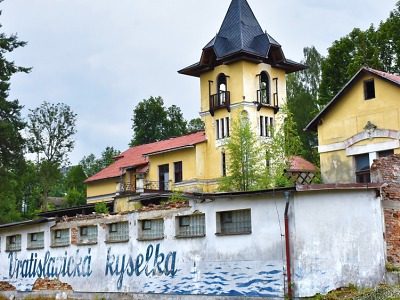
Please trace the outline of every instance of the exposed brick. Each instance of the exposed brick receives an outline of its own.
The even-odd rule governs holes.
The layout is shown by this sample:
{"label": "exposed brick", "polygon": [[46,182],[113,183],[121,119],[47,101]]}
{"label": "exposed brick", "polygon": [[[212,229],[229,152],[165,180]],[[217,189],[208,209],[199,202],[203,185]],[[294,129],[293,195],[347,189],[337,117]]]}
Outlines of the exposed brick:
{"label": "exposed brick", "polygon": [[13,291],[17,289],[12,285],[7,282],[3,281],[0,281],[0,291]]}
{"label": "exposed brick", "polygon": [[72,228],[71,229],[71,244],[75,245],[77,244],[78,236],[78,229],[74,227]]}
{"label": "exposed brick", "polygon": [[[375,159],[371,167],[371,181],[376,182],[385,183],[381,188],[381,197],[382,201],[393,201],[400,202],[400,155],[397,154],[386,157]],[[385,229],[385,234],[387,258],[387,261],[395,265],[400,265],[400,211],[396,209],[384,209]]]}
{"label": "exposed brick", "polygon": [[67,284],[68,283],[63,283],[57,278],[53,279],[45,278],[38,278],[35,282],[32,288],[32,291],[37,290],[73,290],[71,285]]}

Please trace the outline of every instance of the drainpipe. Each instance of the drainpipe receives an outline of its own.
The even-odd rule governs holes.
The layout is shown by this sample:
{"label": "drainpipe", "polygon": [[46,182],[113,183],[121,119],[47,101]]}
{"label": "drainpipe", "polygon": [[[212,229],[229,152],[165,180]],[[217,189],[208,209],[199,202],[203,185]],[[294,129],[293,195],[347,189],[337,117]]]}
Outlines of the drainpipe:
{"label": "drainpipe", "polygon": [[287,279],[287,283],[288,289],[287,287],[288,297],[290,299],[292,299],[292,293],[291,278],[291,274],[290,253],[289,232],[289,223],[288,212],[290,201],[290,191],[286,191],[284,192],[286,200],[286,201],[284,217],[285,233],[286,256]]}

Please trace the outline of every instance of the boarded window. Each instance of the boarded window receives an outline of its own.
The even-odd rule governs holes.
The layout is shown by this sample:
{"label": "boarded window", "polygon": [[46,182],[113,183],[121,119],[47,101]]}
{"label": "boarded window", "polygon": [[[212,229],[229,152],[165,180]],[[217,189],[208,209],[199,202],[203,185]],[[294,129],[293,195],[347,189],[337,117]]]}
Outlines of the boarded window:
{"label": "boarded window", "polygon": [[22,235],[19,234],[15,235],[7,236],[6,241],[6,251],[20,251],[21,249],[21,236]]}
{"label": "boarded window", "polygon": [[118,222],[116,223],[112,223],[108,225],[108,231],[109,229],[107,242],[119,242],[128,241],[129,239],[129,229],[128,222]]}
{"label": "boarded window", "polygon": [[176,235],[179,237],[200,237],[205,236],[205,215],[203,214],[195,214],[191,215],[185,216],[180,216],[176,218],[177,224],[177,230]]}
{"label": "boarded window", "polygon": [[142,220],[141,223],[141,227],[139,233],[139,240],[150,240],[163,239],[164,237],[164,220],[162,219],[150,219],[148,220]]}
{"label": "boarded window", "polygon": [[52,242],[51,246],[53,247],[64,246],[69,245],[70,242],[69,229],[58,229],[52,231]]}
{"label": "boarded window", "polygon": [[244,209],[242,210],[235,210],[231,211],[217,212],[217,234],[240,234],[251,233],[251,209]]}
{"label": "boarded window", "polygon": [[34,233],[29,233],[28,236],[28,249],[37,249],[44,248],[44,232],[36,232]]}
{"label": "boarded window", "polygon": [[97,226],[83,226],[85,227],[80,227],[80,233],[78,243],[81,244],[91,243],[95,243],[97,242],[98,232]]}

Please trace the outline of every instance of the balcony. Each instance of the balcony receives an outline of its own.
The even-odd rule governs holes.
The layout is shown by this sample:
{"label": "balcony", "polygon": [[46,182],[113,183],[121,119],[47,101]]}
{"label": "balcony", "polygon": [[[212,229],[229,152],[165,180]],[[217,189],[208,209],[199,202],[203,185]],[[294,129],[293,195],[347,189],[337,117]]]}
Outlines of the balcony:
{"label": "balcony", "polygon": [[275,114],[279,111],[278,98],[278,97],[277,93],[274,93],[272,99],[271,98],[268,94],[266,90],[257,90],[257,99],[256,103],[258,112],[261,108],[262,107],[266,107],[273,108]]}
{"label": "balcony", "polygon": [[156,181],[152,181],[143,179],[139,179],[137,185],[133,182],[124,182],[119,184],[119,190],[116,192],[120,195],[125,195],[141,193],[145,192],[166,191],[171,191],[172,189],[172,181],[164,182]]}
{"label": "balcony", "polygon": [[226,108],[230,113],[230,92],[228,91],[220,91],[220,92],[216,94],[210,95],[209,100],[210,113],[213,117],[214,115],[215,110],[222,108]]}

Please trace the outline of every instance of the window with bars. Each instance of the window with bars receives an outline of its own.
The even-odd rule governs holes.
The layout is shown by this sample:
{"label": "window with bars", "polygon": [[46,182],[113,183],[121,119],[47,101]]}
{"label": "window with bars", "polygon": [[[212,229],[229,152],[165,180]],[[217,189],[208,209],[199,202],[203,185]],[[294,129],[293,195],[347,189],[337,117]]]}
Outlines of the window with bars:
{"label": "window with bars", "polygon": [[222,151],[221,154],[221,172],[223,177],[225,177],[227,175],[226,170],[227,170],[226,167],[226,156],[225,151]]}
{"label": "window with bars", "polygon": [[78,243],[81,244],[88,244],[97,243],[98,231],[97,226],[85,226],[79,228],[79,236]]}
{"label": "window with bars", "polygon": [[108,235],[107,242],[121,242],[128,241],[129,239],[129,229],[128,222],[119,222],[115,223],[112,223],[108,225]]}
{"label": "window with bars", "polygon": [[192,215],[182,216],[176,217],[176,222],[177,226],[176,235],[178,237],[201,237],[205,236],[205,215],[203,214],[194,214]]}
{"label": "window with bars", "polygon": [[7,236],[6,241],[6,251],[20,251],[21,249],[21,236],[22,235],[19,234],[15,235]]}
{"label": "window with bars", "polygon": [[217,212],[217,234],[246,234],[251,233],[251,209],[244,209],[242,210],[237,210],[229,211]]}
{"label": "window with bars", "polygon": [[52,242],[51,246],[53,247],[64,246],[69,245],[70,241],[69,229],[58,229],[52,231]]}
{"label": "window with bars", "polygon": [[28,249],[37,249],[44,248],[44,232],[36,232],[34,233],[29,233],[28,236]]}
{"label": "window with bars", "polygon": [[163,239],[164,237],[164,220],[162,219],[151,219],[147,220],[141,220],[140,223],[138,238],[140,240],[150,240]]}
{"label": "window with bars", "polygon": [[182,161],[178,161],[180,162],[174,162],[174,173],[175,181],[176,183],[181,182],[182,182],[183,178],[182,165]]}

